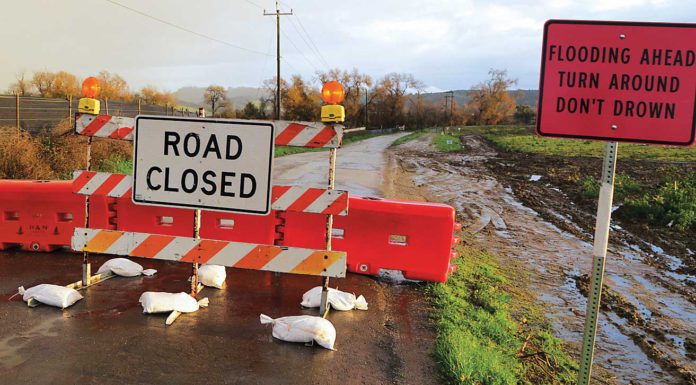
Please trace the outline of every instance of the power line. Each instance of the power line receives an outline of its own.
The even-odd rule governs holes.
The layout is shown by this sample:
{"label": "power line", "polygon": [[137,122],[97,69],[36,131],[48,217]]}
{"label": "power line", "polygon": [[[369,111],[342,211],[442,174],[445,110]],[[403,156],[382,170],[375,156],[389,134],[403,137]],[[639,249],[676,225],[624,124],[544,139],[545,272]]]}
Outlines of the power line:
{"label": "power line", "polygon": [[[331,67],[328,62],[327,62],[314,42],[311,36],[307,31],[304,26],[299,15],[295,11],[295,15],[299,24],[301,28],[304,32],[308,39],[311,44],[310,50],[311,48],[325,65],[327,69],[330,69]],[[282,1],[278,1],[287,7],[293,8],[289,4]],[[298,33],[299,35],[299,30]]]}
{"label": "power line", "polygon": [[112,0],[104,0],[114,5],[121,7],[130,11],[159,22],[180,30],[221,44],[226,45],[230,47],[265,56],[272,56],[272,55],[259,51],[240,46],[236,44],[203,34],[178,25],[174,23],[164,20],[136,9],[130,7]]}
{"label": "power line", "polygon": [[264,9],[264,7],[250,0],[244,0],[248,3],[257,7],[261,9]]}
{"label": "power line", "polygon": [[330,66],[321,53],[311,37],[304,27],[304,26],[299,15],[296,15],[297,19],[298,22],[303,31],[304,31],[310,42],[316,51],[319,56],[327,67],[328,70],[330,68]]}
{"label": "power line", "polygon": [[282,59],[295,73],[299,74],[301,72],[295,68],[287,59],[283,57]]}
{"label": "power line", "polygon": [[290,19],[292,25],[295,30],[300,37],[317,59],[325,66],[327,70],[331,68],[330,67],[326,62],[318,51],[316,51],[303,35],[300,31],[298,27],[296,26],[295,22]]}
{"label": "power line", "polygon": [[317,71],[319,71],[319,70],[309,59],[295,44],[291,38],[285,33],[283,29],[281,29],[281,32],[283,36],[287,39],[296,50],[307,62],[307,63]]}

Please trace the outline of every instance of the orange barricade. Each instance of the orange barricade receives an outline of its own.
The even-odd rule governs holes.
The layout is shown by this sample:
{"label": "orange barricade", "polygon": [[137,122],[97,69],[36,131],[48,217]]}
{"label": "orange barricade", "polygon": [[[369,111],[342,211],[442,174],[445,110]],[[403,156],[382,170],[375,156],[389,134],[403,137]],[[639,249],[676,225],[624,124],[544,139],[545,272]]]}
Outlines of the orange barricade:
{"label": "orange barricade", "polygon": [[[458,243],[459,239],[453,236],[453,231],[461,227],[455,221],[455,211],[451,206],[440,204],[402,201],[368,197],[350,196],[350,212],[347,217],[334,217],[333,246],[335,250],[347,251],[348,257],[348,269],[352,272],[371,275],[379,275],[382,269],[400,270],[407,279],[444,282],[454,269],[451,259],[456,257],[456,253],[452,251],[452,245]],[[318,247],[324,242],[325,217],[321,215],[293,212],[287,212],[285,220],[284,245],[298,247]]]}
{"label": "orange barricade", "polygon": [[70,240],[73,234],[73,230],[76,225],[84,225],[84,197],[72,194],[72,183],[68,181],[42,181],[0,180],[0,250],[12,247],[20,247],[25,250],[36,251],[50,251],[70,245]]}
{"label": "orange barricade", "polygon": [[[348,252],[348,270],[359,274],[378,275],[382,269],[400,270],[407,279],[444,282],[454,269],[451,259],[458,257],[451,247],[460,241],[451,233],[461,227],[455,220],[455,210],[448,205],[355,196],[350,196],[350,215],[334,217],[333,249]],[[48,251],[70,246],[74,228],[84,226],[84,210],[85,196],[72,193],[72,181],[28,181],[2,180],[0,186],[0,250],[19,245],[25,250]],[[204,211],[201,216],[201,237],[218,240],[321,249],[325,244],[326,215],[300,212],[273,212],[266,216]],[[164,207],[135,205],[129,197],[115,198],[92,196],[90,200],[90,228],[180,236],[189,236],[193,229],[193,210]]]}
{"label": "orange barricade", "polygon": [[[178,236],[187,236],[191,235],[193,231],[194,211],[189,209],[154,206],[135,205],[132,201],[130,195],[122,198],[116,198],[114,210],[116,214],[115,225],[112,229],[131,232],[139,232]],[[91,223],[90,228],[110,229],[105,227],[100,227]],[[93,196],[94,199],[101,196]]]}

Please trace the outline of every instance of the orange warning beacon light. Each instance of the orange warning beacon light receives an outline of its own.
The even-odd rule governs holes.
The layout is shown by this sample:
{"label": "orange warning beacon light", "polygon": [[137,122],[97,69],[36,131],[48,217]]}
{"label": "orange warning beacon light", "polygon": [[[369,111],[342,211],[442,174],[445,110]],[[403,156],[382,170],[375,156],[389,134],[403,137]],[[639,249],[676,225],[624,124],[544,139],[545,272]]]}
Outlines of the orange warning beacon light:
{"label": "orange warning beacon light", "polygon": [[338,81],[329,81],[322,86],[321,97],[324,102],[329,104],[321,107],[321,116],[322,122],[343,122],[345,119],[345,112],[344,107],[337,104],[344,100],[345,94],[343,86]]}
{"label": "orange warning beacon light", "polygon": [[84,113],[98,115],[100,108],[100,102],[96,99],[99,95],[101,89],[100,84],[98,79],[94,77],[88,77],[83,81],[82,86],[82,93],[84,97],[80,99],[78,106],[78,113]]}
{"label": "orange warning beacon light", "polygon": [[83,81],[82,86],[82,93],[84,97],[91,98],[98,98],[101,88],[98,79],[94,77],[88,77]]}

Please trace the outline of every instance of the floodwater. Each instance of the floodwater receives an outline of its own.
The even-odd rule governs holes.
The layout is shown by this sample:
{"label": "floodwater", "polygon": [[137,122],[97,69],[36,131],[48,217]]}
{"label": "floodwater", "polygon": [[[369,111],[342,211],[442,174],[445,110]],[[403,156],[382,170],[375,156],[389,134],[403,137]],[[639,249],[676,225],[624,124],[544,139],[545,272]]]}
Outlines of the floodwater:
{"label": "floodwater", "polygon": [[[454,206],[463,218],[464,227],[474,234],[479,246],[523,267],[529,272],[529,284],[531,292],[537,293],[558,336],[579,351],[587,300],[579,291],[573,277],[590,272],[592,245],[544,220],[534,211],[521,204],[510,189],[499,182],[485,166],[485,161],[496,157],[496,151],[487,145],[477,136],[465,136],[462,141],[468,148],[464,154],[442,155],[433,150],[428,137],[401,145],[395,153],[399,166],[411,174],[413,183],[428,191],[427,197]],[[623,297],[635,308],[645,325],[629,321],[613,311],[603,311],[600,317],[596,346],[595,363],[608,371],[621,384],[658,384],[693,383],[696,363],[685,355],[684,341],[696,339],[696,307],[693,300],[695,277],[675,274],[678,257],[672,267],[658,269],[646,263],[649,255],[634,245],[611,243],[607,259],[605,284]],[[670,287],[680,287],[682,293],[673,292]],[[662,252],[654,247],[652,252]],[[661,357],[655,358],[656,351]]]}
{"label": "floodwater", "polygon": [[[295,343],[282,342],[273,338],[271,328],[260,324],[259,315],[263,313],[274,318],[295,315],[317,315],[317,310],[300,308],[302,294],[323,281],[317,277],[227,268],[226,285],[220,290],[206,288],[198,297],[209,297],[210,306],[192,314],[182,314],[172,326],[165,327],[166,315],[144,315],[137,300],[144,291],[182,292],[189,289],[190,264],[136,258],[144,267],[158,269],[153,277],[114,278],[93,286],[82,292],[85,298],[66,310],[43,306],[28,308],[15,294],[18,286],[30,287],[42,283],[64,284],[76,281],[81,275],[81,255],[66,252],[40,253],[0,251],[0,384],[181,384],[185,383],[246,384],[437,384],[437,370],[428,355],[434,343],[434,331],[430,326],[427,300],[419,285],[398,285],[362,275],[350,274],[344,279],[331,279],[331,287],[365,296],[369,304],[369,311],[331,312],[328,318],[337,330],[336,351]],[[354,186],[362,194],[380,194],[385,149],[394,138],[367,139],[339,151],[339,159],[347,158],[348,162],[339,161],[338,186]],[[296,181],[292,174],[299,169],[316,172],[302,184],[324,186],[320,170],[328,165],[328,152],[292,155],[279,160],[286,169],[276,174],[281,180]],[[93,272],[109,258],[105,256],[92,256]],[[352,173],[360,175],[355,183],[344,183]]]}

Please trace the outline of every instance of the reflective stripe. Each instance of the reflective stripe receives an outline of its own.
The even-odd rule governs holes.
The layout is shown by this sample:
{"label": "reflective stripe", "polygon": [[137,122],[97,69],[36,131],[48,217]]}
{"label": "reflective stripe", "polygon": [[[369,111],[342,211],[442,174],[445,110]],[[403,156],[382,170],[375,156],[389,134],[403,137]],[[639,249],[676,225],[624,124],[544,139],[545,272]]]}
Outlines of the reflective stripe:
{"label": "reflective stripe", "polygon": [[141,233],[94,229],[76,228],[72,240],[72,246],[75,251],[82,251],[186,262],[212,263],[225,266],[277,272],[336,277],[344,277],[346,272],[346,253],[341,251],[329,251],[224,241]]}

